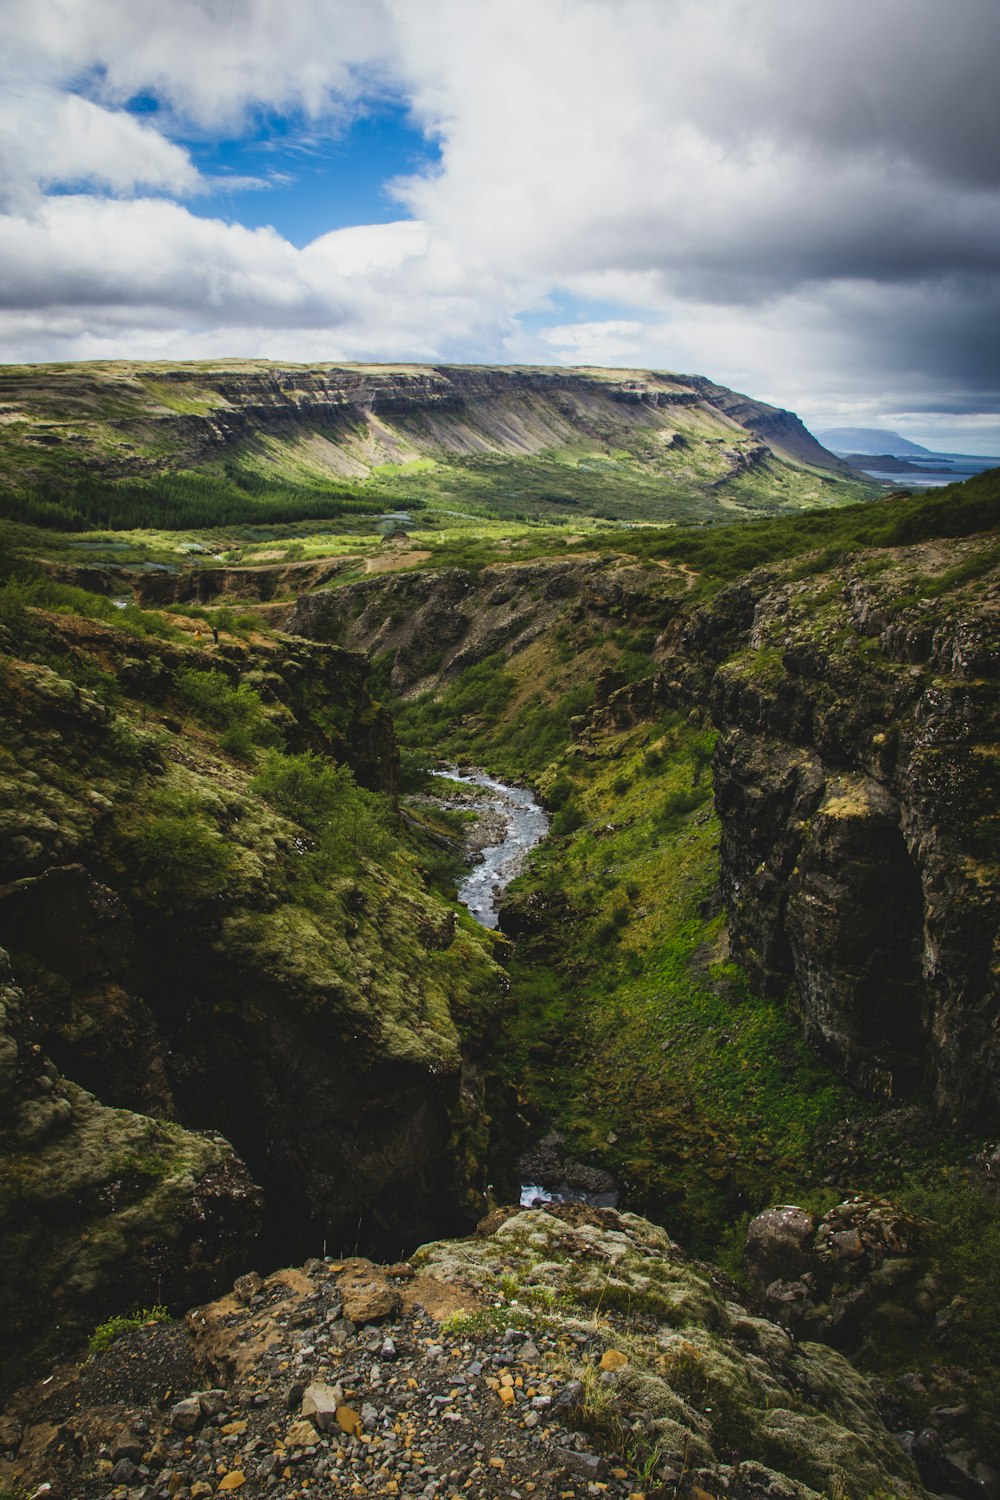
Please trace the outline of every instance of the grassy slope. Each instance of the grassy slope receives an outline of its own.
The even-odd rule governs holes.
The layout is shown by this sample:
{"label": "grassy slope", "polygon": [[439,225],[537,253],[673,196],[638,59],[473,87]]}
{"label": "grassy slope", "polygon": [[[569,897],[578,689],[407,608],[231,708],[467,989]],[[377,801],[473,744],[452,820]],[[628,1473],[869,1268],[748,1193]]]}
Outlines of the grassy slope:
{"label": "grassy slope", "polygon": [[[337,404],[290,409],[267,431],[270,367],[253,361],[176,367],[127,363],[15,368],[0,371],[0,487],[8,515],[52,526],[209,526],[213,516],[228,522],[305,518],[368,505],[390,508],[424,503],[446,510],[458,504],[532,516],[569,515],[675,521],[743,517],[848,501],[874,493],[872,485],[775,453],[763,456],[753,435],[709,403],[640,408],[603,399],[602,389],[633,378],[638,372],[582,371],[591,388],[569,402],[535,386],[518,392],[482,390],[455,409],[348,418]],[[240,379],[258,382],[246,401],[260,403],[248,432],[240,430]],[[222,443],[203,429],[211,418],[233,422],[233,434]],[[290,382],[322,378],[323,370],[281,367]],[[666,375],[642,378],[668,394],[683,390]],[[435,372],[411,368],[400,379],[440,379]],[[487,384],[492,371],[471,371]]]}

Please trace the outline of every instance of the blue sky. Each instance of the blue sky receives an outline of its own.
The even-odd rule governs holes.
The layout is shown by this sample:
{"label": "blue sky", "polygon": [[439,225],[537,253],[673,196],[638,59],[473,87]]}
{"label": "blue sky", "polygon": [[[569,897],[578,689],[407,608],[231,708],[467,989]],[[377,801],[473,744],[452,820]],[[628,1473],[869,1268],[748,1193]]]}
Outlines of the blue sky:
{"label": "blue sky", "polygon": [[[330,230],[360,224],[389,222],[400,217],[401,209],[390,188],[396,178],[433,171],[441,153],[410,120],[405,105],[378,101],[365,108],[348,126],[337,129],[315,129],[307,119],[268,114],[252,121],[237,137],[182,140],[202,174],[219,183],[209,201],[196,194],[185,201],[192,212],[205,217],[219,217],[251,227],[273,226],[298,249]],[[225,181],[256,178],[266,186],[226,189]],[[133,111],[148,116],[149,105],[132,106]]]}
{"label": "blue sky", "polygon": [[937,0],[842,0],[836,11],[781,0],[443,0],[172,0],[6,0],[0,15],[0,359],[261,357],[278,360],[608,364],[698,373],[801,414],[810,426],[887,426],[932,448],[1000,452],[1000,158],[1000,96],[992,73],[1000,48],[1000,9],[993,0],[963,0],[961,27]]}

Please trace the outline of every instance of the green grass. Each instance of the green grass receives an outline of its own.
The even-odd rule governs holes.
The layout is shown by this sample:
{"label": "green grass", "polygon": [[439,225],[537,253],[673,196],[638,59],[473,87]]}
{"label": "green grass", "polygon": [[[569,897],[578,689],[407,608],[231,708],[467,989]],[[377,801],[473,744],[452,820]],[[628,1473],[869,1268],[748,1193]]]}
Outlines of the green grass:
{"label": "green grass", "polygon": [[846,1092],[808,1050],[780,1005],[751,994],[738,970],[718,956],[721,920],[707,915],[717,880],[717,824],[711,807],[711,733],[674,717],[656,727],[613,738],[602,763],[569,752],[541,783],[561,801],[555,836],[511,889],[519,903],[532,895],[551,915],[539,932],[520,941],[511,964],[512,1019],[506,1036],[510,1077],[529,1116],[566,1129],[572,1148],[611,1169],[625,1183],[631,1203],[665,1222],[701,1250],[713,1248],[732,1215],[788,1188],[818,1126],[831,1123],[845,1107]]}

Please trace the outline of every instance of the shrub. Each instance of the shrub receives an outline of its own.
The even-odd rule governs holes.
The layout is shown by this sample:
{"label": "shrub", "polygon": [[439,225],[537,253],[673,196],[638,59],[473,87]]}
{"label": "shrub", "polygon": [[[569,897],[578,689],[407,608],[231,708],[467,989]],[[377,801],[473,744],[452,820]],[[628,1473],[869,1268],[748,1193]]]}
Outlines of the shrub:
{"label": "shrub", "polygon": [[387,846],[393,814],[388,802],[377,794],[358,787],[349,767],[335,764],[312,752],[290,755],[272,751],[267,754],[259,771],[251,783],[252,789],[279,811],[320,837],[320,861],[335,866],[340,860],[343,840],[374,855],[384,851]]}
{"label": "shrub", "polygon": [[178,673],[176,681],[179,694],[203,721],[224,732],[219,741],[228,752],[246,760],[253,759],[256,747],[280,745],[282,738],[281,731],[256,691],[244,683],[235,688],[221,672],[186,669]]}
{"label": "shrub", "polygon": [[92,1357],[102,1353],[120,1336],[148,1324],[170,1321],[170,1314],[165,1306],[158,1304],[127,1316],[116,1316],[97,1326],[88,1341],[88,1350]]}
{"label": "shrub", "polygon": [[187,907],[218,893],[224,885],[230,869],[230,855],[227,845],[194,797],[173,797],[163,793],[156,807],[141,820],[135,835],[135,848],[139,865],[149,879],[151,888],[156,898],[171,906]]}

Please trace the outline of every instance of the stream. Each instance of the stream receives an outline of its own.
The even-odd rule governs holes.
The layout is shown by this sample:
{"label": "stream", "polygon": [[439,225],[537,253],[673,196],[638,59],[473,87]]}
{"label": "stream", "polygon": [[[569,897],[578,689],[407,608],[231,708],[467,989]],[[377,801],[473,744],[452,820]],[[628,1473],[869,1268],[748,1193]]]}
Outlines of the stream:
{"label": "stream", "polygon": [[475,919],[487,927],[495,929],[498,924],[498,903],[505,888],[521,870],[528,855],[547,833],[550,820],[528,788],[508,785],[478,770],[465,772],[451,771],[434,773],[445,779],[482,790],[483,795],[467,800],[464,805],[483,815],[492,815],[491,831],[499,835],[498,841],[481,846],[476,862],[459,887],[458,897]]}
{"label": "stream", "polygon": [[[550,819],[527,788],[508,785],[479,770],[436,772],[443,778],[481,791],[481,795],[465,798],[463,805],[480,814],[480,837],[472,844],[477,859],[459,888],[457,896],[476,920],[491,929],[498,926],[498,905],[504,890],[522,869],[529,853],[547,834]],[[617,1207],[621,1195],[612,1175],[566,1157],[561,1134],[549,1134],[524,1154],[521,1163],[520,1205],[533,1207],[545,1202],[576,1202],[598,1207]]]}

